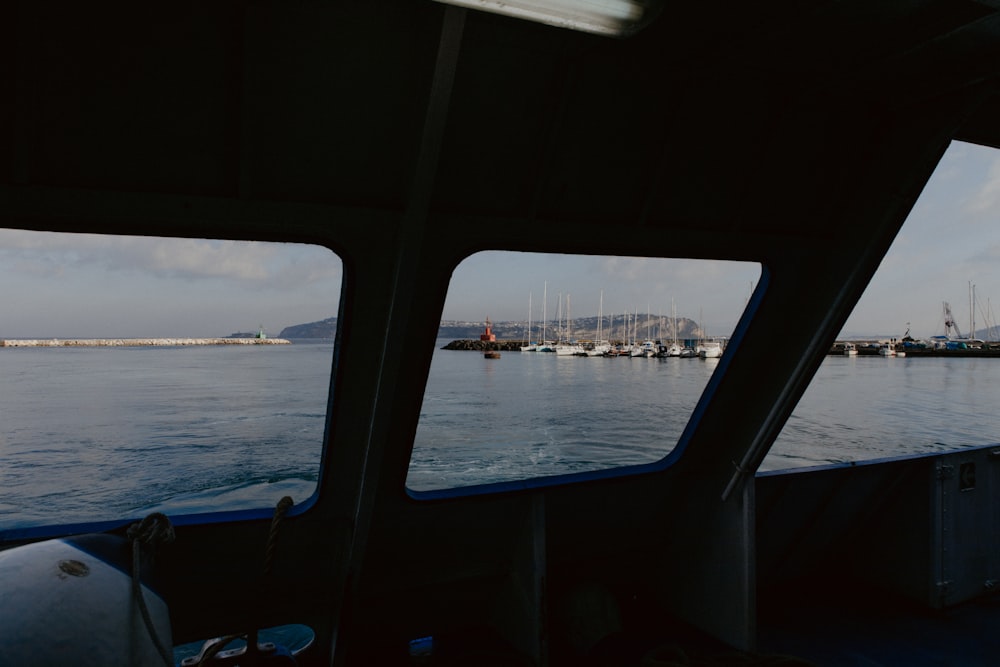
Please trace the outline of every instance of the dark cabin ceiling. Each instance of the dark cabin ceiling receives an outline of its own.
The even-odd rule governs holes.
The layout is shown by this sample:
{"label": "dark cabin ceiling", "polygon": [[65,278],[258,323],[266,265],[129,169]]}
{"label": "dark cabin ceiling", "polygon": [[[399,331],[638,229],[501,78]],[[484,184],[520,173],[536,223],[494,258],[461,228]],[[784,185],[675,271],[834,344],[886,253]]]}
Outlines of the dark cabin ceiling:
{"label": "dark cabin ceiling", "polygon": [[[19,3],[2,10],[3,87],[14,94],[0,104],[3,131],[0,179],[7,185],[173,194],[324,204],[387,211],[413,210],[494,218],[723,231],[763,227],[773,233],[820,235],[842,215],[829,201],[852,191],[870,145],[902,118],[932,111],[958,117],[952,136],[999,146],[997,76],[1000,71],[1000,3],[959,1],[714,3],[667,3],[659,19],[631,40],[607,39],[472,11],[448,23],[446,6],[422,0],[275,3],[230,1],[213,3]],[[928,123],[928,143],[939,130]]]}

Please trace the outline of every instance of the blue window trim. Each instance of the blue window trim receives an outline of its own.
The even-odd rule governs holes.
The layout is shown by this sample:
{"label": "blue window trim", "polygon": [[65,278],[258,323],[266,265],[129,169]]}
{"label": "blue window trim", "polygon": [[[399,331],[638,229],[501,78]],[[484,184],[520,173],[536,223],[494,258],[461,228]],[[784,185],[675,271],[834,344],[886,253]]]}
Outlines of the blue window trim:
{"label": "blue window trim", "polygon": [[[0,546],[9,543],[25,542],[66,537],[83,534],[111,532],[122,529],[142,519],[143,515],[130,518],[66,524],[53,524],[12,528],[0,531]],[[262,520],[269,520],[274,514],[274,508],[255,508],[247,509],[172,515],[168,512],[164,512],[174,526],[187,526]],[[291,507],[286,516],[298,516],[310,510],[317,503],[318,489],[309,498]]]}

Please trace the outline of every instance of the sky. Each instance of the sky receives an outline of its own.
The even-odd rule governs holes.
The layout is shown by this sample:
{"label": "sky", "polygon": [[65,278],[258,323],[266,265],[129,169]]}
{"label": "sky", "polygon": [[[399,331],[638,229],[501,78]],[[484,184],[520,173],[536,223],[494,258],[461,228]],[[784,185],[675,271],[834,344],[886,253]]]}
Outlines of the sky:
{"label": "sky", "polygon": [[997,323],[996,308],[1000,308],[1000,150],[954,141],[934,172],[861,299],[842,330],[841,338],[860,338],[868,335],[903,336],[908,326],[914,339],[945,334],[943,303],[948,302],[962,335],[968,335],[973,321],[970,294],[975,293],[975,328],[980,331]]}
{"label": "sky", "polygon": [[480,322],[487,316],[496,321],[528,319],[530,300],[533,323],[545,318],[553,323],[560,314],[574,318],[602,315],[619,319],[625,312],[640,315],[671,315],[676,308],[676,315],[705,323],[709,335],[729,335],[760,277],[760,265],[753,263],[654,258],[547,255],[531,253],[483,252],[468,259],[454,271],[452,284],[465,286],[461,293],[449,293],[444,310],[446,318]]}
{"label": "sky", "polygon": [[128,237],[38,232],[4,229],[0,230],[0,314],[0,338],[51,338],[216,337],[238,332],[256,332],[260,326],[272,337],[286,326],[325,319],[336,314],[341,278],[341,260],[327,248],[309,245],[187,239]]}
{"label": "sky", "polygon": [[[975,285],[977,331],[998,318],[992,311],[992,298],[1000,310],[1000,151],[955,141],[945,154],[900,231],[869,286],[841,331],[840,338],[874,338],[903,337],[908,327],[914,339],[944,334],[943,302],[948,301],[962,335],[970,332],[970,284]],[[655,314],[670,314],[673,302],[679,315],[702,322],[709,335],[728,335],[733,329],[748,300],[750,283],[756,286],[761,269],[755,264],[645,258],[549,257],[508,253],[482,253],[457,268],[452,281],[475,289],[449,296],[444,313],[454,319],[481,320],[487,315],[496,321],[527,318],[529,291],[535,320],[540,316],[543,287],[547,283],[548,318],[554,318],[559,293],[571,295],[572,317],[597,315],[602,289],[604,314],[651,310]],[[476,275],[484,271],[490,280],[477,280]]]}
{"label": "sky", "polygon": [[[173,337],[223,336],[260,327],[273,336],[285,327],[335,316],[341,282],[341,260],[327,248],[294,244],[62,234],[0,229],[0,338]],[[908,327],[916,339],[945,333],[942,302],[948,301],[962,334],[970,329],[970,285],[975,285],[977,330],[994,323],[992,299],[1000,299],[1000,151],[956,142],[945,154],[870,285],[841,332],[841,338],[902,336]],[[456,268],[442,319],[480,322],[487,316],[496,321],[528,319],[530,299],[532,320],[555,319],[561,307],[573,317],[630,313],[676,314],[701,322],[710,335],[730,334],[761,274],[759,265],[732,262],[628,257],[585,257],[490,251],[470,256]]]}

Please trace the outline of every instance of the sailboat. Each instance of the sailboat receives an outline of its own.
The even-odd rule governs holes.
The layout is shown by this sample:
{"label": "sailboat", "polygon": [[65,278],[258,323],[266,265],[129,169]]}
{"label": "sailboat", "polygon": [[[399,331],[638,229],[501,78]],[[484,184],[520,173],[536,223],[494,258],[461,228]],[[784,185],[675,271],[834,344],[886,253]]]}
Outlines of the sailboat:
{"label": "sailboat", "polygon": [[682,349],[678,342],[678,323],[676,313],[676,307],[674,299],[672,300],[673,337],[671,343],[668,347],[666,356],[671,357],[681,357]]}
{"label": "sailboat", "polygon": [[532,352],[537,350],[537,344],[531,342],[531,321],[532,303],[531,294],[529,291],[529,306],[528,310],[527,333],[526,339],[528,344],[520,347],[520,351],[525,352]]}
{"label": "sailboat", "polygon": [[546,339],[547,307],[547,281],[543,285],[543,314],[541,331],[541,335],[539,341],[536,345],[536,351],[541,352],[553,352],[554,350],[551,344]]}
{"label": "sailboat", "polygon": [[622,317],[622,342],[615,347],[616,356],[629,356],[633,346],[632,343],[631,332],[629,322],[629,313],[625,310]]}
{"label": "sailboat", "polygon": [[[640,344],[634,344],[629,355],[632,357],[651,357],[655,355],[656,349],[654,344],[650,337],[649,326],[650,318],[649,309],[647,306],[647,318],[646,322],[647,334],[647,338]],[[636,310],[633,330],[635,333],[632,339],[637,340],[637,327],[638,315]]]}
{"label": "sailboat", "polygon": [[611,345],[609,341],[603,338],[603,291],[601,289],[599,303],[599,312],[596,338],[594,344],[586,350],[586,356],[605,356],[611,349]]}
{"label": "sailboat", "polygon": [[570,306],[570,295],[567,293],[566,304],[566,342],[555,345],[555,353],[560,356],[569,356],[586,355],[584,348],[580,345],[572,342],[571,331]]}

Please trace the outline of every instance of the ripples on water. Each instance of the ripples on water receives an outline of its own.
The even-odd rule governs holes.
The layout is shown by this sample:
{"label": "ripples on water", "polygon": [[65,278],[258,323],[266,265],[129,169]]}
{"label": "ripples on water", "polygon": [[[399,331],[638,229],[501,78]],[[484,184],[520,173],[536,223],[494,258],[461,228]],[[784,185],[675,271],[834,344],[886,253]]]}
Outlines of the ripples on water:
{"label": "ripples on water", "polygon": [[505,353],[500,360],[485,360],[481,353],[438,350],[435,354],[416,437],[407,485],[417,491],[587,471],[652,462],[662,458],[672,449],[716,363],[701,360],[560,357],[550,353]]}
{"label": "ripples on water", "polygon": [[996,443],[1000,431],[1000,422],[995,409],[1000,397],[1000,360],[989,358],[943,358],[827,357],[763,463],[764,470],[926,453]]}
{"label": "ripples on water", "polygon": [[198,512],[274,505],[286,492],[301,501],[315,490],[323,437],[332,347],[331,343],[282,346],[229,346],[152,348],[10,348],[0,354],[4,370],[0,393],[3,416],[0,426],[0,483],[5,500],[0,502],[0,528],[136,517],[154,510]]}
{"label": "ripples on water", "polygon": [[[137,517],[154,510],[188,513],[273,506],[283,494],[301,502],[315,490],[324,431],[332,345],[328,342],[286,346],[173,348],[16,348],[0,350],[0,462],[0,530],[23,526]],[[716,363],[697,359],[566,358],[544,353],[504,353],[500,360],[486,360],[478,353],[436,350],[425,395],[407,485],[414,490],[440,489],[641,464],[660,460],[674,447]],[[930,452],[996,442],[1000,420],[995,415],[1000,359],[828,357],[763,464],[766,470]]]}
{"label": "ripples on water", "polygon": [[[646,463],[660,460],[673,449],[716,364],[697,359],[616,359],[561,357],[535,353],[505,353],[501,360],[484,360],[479,353],[438,350],[434,358],[407,483],[413,490],[429,490]],[[994,410],[1000,396],[1000,359],[841,357],[827,357],[760,469],[772,470],[933,452],[996,443],[1000,422]]]}

